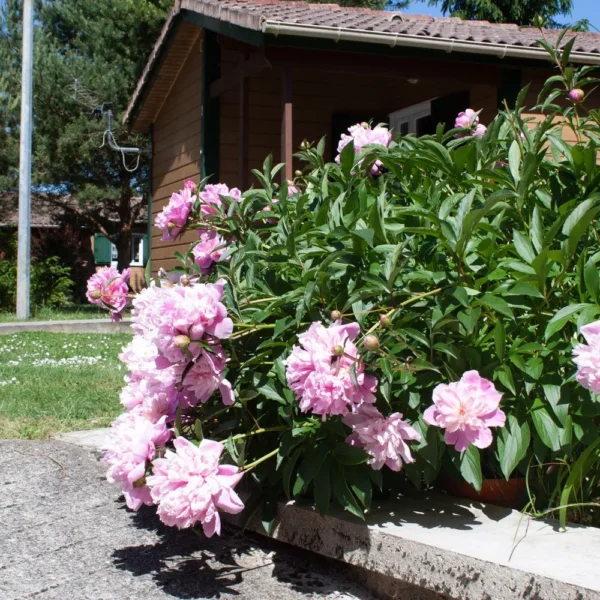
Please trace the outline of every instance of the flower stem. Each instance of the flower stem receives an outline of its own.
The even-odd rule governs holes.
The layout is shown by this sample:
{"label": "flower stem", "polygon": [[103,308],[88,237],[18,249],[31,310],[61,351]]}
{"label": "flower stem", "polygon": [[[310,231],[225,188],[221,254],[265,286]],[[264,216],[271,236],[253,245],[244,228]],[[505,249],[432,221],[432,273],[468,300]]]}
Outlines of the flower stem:
{"label": "flower stem", "polygon": [[[416,302],[424,298],[440,293],[444,288],[440,287],[425,293],[419,294],[408,299],[401,303],[396,307],[387,312],[386,315],[391,318],[395,312],[399,310],[404,307]],[[370,328],[364,335],[363,338],[370,334],[374,331],[381,325],[378,321],[377,323]]]}
{"label": "flower stem", "polygon": [[245,472],[249,471],[257,466],[261,463],[269,459],[277,454],[279,450],[279,448],[275,449],[264,456],[258,459],[252,463],[243,467],[241,471]]}
{"label": "flower stem", "polygon": [[231,440],[236,440],[243,439],[264,433],[271,432],[285,431],[289,427],[285,426],[272,426],[274,427],[262,428],[258,429],[245,434],[239,434],[232,437]]}

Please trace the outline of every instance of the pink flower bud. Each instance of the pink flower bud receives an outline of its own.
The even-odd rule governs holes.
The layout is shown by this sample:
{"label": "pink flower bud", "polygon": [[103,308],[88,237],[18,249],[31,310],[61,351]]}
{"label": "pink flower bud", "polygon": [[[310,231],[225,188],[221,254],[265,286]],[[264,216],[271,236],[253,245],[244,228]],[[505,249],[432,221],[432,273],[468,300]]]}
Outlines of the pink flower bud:
{"label": "pink flower bud", "polygon": [[196,186],[193,180],[189,179],[184,182],[184,189],[187,189],[191,191],[194,191]]}
{"label": "pink flower bud", "polygon": [[380,343],[378,337],[374,335],[369,335],[365,337],[363,344],[365,348],[369,351],[376,352],[380,347]]}
{"label": "pink flower bud", "polygon": [[184,275],[179,280],[181,285],[186,286],[190,285],[190,278]]}
{"label": "pink flower bud", "polygon": [[334,355],[340,357],[344,355],[344,347],[340,345],[336,345],[333,347],[333,351]]}
{"label": "pink flower bud", "polygon": [[332,310],[330,314],[330,317],[332,321],[336,321],[340,319],[341,319],[342,315],[340,311],[336,310]]}
{"label": "pink flower bud", "polygon": [[380,326],[384,328],[388,328],[392,326],[392,322],[389,316],[387,315],[382,315],[380,318]]}
{"label": "pink flower bud", "polygon": [[574,89],[572,89],[569,93],[569,97],[574,103],[578,103],[582,102],[585,96],[584,90],[577,88]]}
{"label": "pink flower bud", "polygon": [[178,335],[173,338],[173,344],[176,348],[183,349],[187,348],[189,345],[191,341],[189,337],[188,336],[181,334],[183,335]]}

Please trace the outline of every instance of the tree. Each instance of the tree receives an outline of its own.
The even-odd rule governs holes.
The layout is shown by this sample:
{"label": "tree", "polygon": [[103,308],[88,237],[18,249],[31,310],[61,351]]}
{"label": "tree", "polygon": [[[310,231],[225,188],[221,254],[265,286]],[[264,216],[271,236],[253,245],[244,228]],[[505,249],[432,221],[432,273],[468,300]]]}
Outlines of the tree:
{"label": "tree", "polygon": [[556,22],[555,17],[571,14],[574,0],[439,0],[429,0],[430,6],[440,6],[443,13],[464,19],[473,20],[485,20],[495,23],[513,23],[523,26],[532,26],[536,16],[541,17],[549,26],[556,27],[561,26]]}
{"label": "tree", "polygon": [[[131,253],[132,229],[145,203],[148,179],[148,156],[141,156],[138,167],[134,171],[135,157],[127,159],[107,147],[104,121],[91,118],[93,104],[109,102],[114,106],[114,137],[125,146],[148,146],[148,140],[141,136],[131,136],[120,125],[122,114],[171,5],[171,0],[107,0],[95,3],[76,0],[47,0],[38,3],[36,17],[34,72],[34,185],[55,197],[55,201],[78,215],[81,221],[107,236],[118,248],[118,265],[120,269],[128,265]],[[4,89],[13,91],[3,95],[0,116],[2,124],[16,114],[20,81],[20,0],[5,0],[3,7],[0,59],[17,56],[6,70]],[[5,184],[10,184],[14,165],[0,163],[0,172]],[[64,205],[61,200],[67,193],[77,202]],[[9,132],[14,139],[18,133],[14,127]]]}

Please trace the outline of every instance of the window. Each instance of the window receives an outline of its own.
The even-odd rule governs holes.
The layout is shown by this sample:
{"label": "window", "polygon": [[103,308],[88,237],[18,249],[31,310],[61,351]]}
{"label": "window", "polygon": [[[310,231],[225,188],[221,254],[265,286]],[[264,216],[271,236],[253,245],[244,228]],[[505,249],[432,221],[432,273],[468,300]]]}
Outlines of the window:
{"label": "window", "polygon": [[144,258],[145,254],[144,250],[144,246],[146,242],[146,238],[145,234],[132,234],[131,260],[130,265],[133,266],[144,266]]}
{"label": "window", "polygon": [[413,134],[417,136],[424,135],[430,133],[432,128],[431,107],[432,101],[430,100],[393,112],[389,115],[390,127],[393,131],[402,135]]}
{"label": "window", "polygon": [[[96,266],[110,265],[116,268],[118,259],[118,252],[117,247],[113,244],[102,234],[95,234],[94,239],[94,254]],[[147,234],[135,233],[132,236],[132,243],[130,261],[130,266],[144,266],[148,259],[148,255],[149,247]]]}

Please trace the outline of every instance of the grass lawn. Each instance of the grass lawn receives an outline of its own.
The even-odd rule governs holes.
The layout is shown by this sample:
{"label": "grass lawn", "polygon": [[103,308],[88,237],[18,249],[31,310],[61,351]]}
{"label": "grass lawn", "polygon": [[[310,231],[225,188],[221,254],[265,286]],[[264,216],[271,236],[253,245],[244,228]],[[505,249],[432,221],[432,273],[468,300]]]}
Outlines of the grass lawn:
{"label": "grass lawn", "polygon": [[[99,318],[108,319],[109,315],[107,311],[97,306],[89,304],[75,305],[71,307],[58,309],[52,308],[43,308],[33,311],[31,319],[43,321],[58,320],[79,320]],[[13,322],[18,321],[15,314],[11,312],[0,312],[0,323],[5,322]],[[128,312],[123,316],[128,317]]]}
{"label": "grass lawn", "polygon": [[125,334],[87,334],[19,333],[11,335],[0,336],[0,439],[13,438],[40,439],[46,438],[57,432],[108,426],[122,410],[119,400],[119,392],[124,384],[125,368],[116,357],[123,345],[129,342],[132,336]]}

